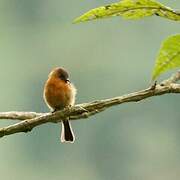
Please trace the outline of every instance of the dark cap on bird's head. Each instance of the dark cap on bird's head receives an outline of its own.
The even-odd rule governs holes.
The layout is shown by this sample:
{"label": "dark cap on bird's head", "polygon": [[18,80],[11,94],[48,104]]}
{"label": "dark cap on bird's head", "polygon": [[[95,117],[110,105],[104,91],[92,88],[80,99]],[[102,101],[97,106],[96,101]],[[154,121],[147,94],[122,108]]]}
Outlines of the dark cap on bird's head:
{"label": "dark cap on bird's head", "polygon": [[60,78],[60,79],[65,81],[69,81],[69,75],[67,71],[63,68],[62,67],[58,67],[54,69],[53,69],[50,74],[49,77],[53,77]]}

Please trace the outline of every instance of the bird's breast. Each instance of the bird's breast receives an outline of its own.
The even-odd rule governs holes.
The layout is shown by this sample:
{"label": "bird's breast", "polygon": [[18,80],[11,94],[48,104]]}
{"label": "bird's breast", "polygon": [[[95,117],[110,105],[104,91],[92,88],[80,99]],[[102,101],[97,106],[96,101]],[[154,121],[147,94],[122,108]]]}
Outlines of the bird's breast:
{"label": "bird's breast", "polygon": [[48,79],[45,85],[44,92],[44,97],[46,101],[46,102],[51,108],[56,110],[65,108],[66,107],[70,105],[73,105],[75,100],[75,89],[73,85],[69,83],[67,83],[61,80],[57,79]]}

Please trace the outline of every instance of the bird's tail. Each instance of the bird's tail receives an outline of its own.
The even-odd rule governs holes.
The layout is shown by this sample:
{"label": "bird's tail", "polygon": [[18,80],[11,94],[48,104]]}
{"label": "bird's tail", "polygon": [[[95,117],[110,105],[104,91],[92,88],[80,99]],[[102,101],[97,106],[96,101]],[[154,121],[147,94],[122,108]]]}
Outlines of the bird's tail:
{"label": "bird's tail", "polygon": [[68,142],[73,143],[75,139],[74,133],[73,133],[70,122],[68,120],[64,120],[63,122],[62,120],[62,125],[61,138],[61,142]]}

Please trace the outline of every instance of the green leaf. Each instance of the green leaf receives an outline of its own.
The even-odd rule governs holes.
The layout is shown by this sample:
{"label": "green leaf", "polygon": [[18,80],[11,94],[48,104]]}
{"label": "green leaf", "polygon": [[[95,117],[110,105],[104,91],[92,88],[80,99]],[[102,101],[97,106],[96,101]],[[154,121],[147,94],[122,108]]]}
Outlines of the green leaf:
{"label": "green leaf", "polygon": [[178,34],[173,36],[172,36],[168,38],[163,42],[161,47],[160,50],[159,55],[157,57],[155,67],[153,71],[152,79],[154,80],[155,79],[161,74],[166,71],[169,70],[179,67],[180,67],[180,34]]}
{"label": "green leaf", "polygon": [[74,23],[82,22],[87,21],[115,16],[121,16],[126,19],[139,19],[148,16],[156,15],[176,21],[180,21],[180,12],[175,11],[171,8],[167,7],[160,3],[154,0],[121,0],[120,2],[114,3],[104,6],[99,7],[91,10],[79,17],[74,20]]}

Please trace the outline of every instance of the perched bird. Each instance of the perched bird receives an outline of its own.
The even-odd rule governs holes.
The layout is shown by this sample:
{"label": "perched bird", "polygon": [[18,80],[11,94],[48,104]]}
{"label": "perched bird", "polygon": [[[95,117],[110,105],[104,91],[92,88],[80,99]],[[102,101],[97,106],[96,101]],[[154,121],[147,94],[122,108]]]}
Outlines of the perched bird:
{"label": "perched bird", "polygon": [[[44,99],[49,108],[54,112],[58,110],[62,110],[63,109],[71,106],[74,105],[75,102],[76,90],[75,86],[71,83],[69,79],[69,75],[67,71],[64,68],[58,67],[54,69],[50,72],[50,73],[44,87]],[[62,142],[74,142],[75,138],[69,121],[67,120],[63,120],[62,122],[61,141]]]}

